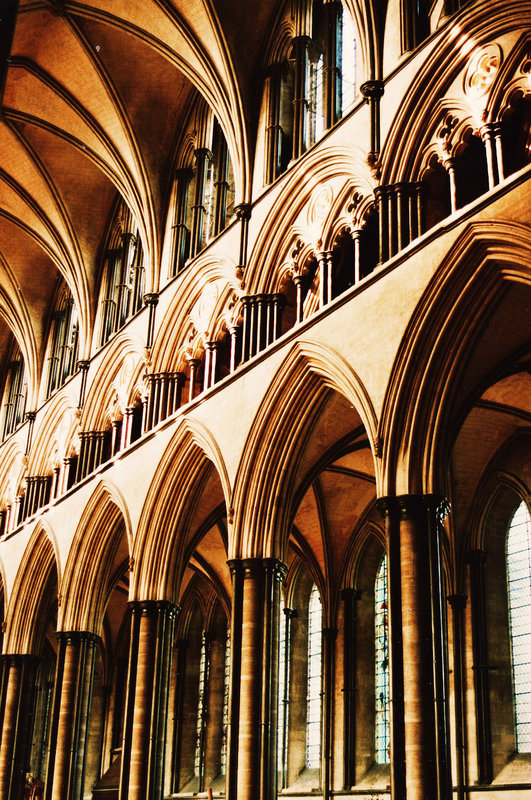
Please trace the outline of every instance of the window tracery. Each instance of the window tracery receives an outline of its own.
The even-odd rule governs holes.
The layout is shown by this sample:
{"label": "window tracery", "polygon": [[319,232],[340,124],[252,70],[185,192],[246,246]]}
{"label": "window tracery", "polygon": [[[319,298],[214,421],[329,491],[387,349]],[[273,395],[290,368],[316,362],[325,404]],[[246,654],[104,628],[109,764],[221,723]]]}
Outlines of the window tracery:
{"label": "window tracery", "polygon": [[25,376],[24,360],[20,348],[14,339],[9,350],[5,375],[3,409],[4,411],[3,434],[4,439],[8,436],[20,425],[24,422],[26,406],[27,387]]}
{"label": "window tracery", "polygon": [[180,161],[181,165],[175,173],[173,235],[173,248],[170,270],[170,277],[177,275],[189,259],[194,257],[214,238],[226,228],[234,213],[234,175],[226,139],[218,121],[207,108],[200,107],[196,114],[196,131],[190,133],[189,139]]}
{"label": "window tracery", "polygon": [[375,760],[377,764],[385,764],[389,762],[390,733],[389,702],[389,657],[388,622],[387,571],[387,558],[384,556],[379,567],[374,586],[375,620],[375,713],[376,717],[375,728]]}
{"label": "window tracery", "polygon": [[[301,18],[295,17],[293,28],[297,33],[292,35],[288,53],[269,67],[267,84],[268,90],[268,108],[266,126],[266,183],[270,183],[286,170],[291,160],[299,158],[306,150],[322,138],[325,132],[346,114],[354,104],[356,96],[356,67],[357,38],[354,22],[346,7],[338,0],[314,0],[313,4],[305,6],[305,11],[311,10],[311,15],[300,12]],[[285,34],[282,26],[279,33]]]}
{"label": "window tracery", "polygon": [[136,224],[124,201],[120,197],[113,215],[111,233],[105,255],[105,266],[103,280],[103,290],[102,305],[103,309],[100,342],[101,346],[142,308],[143,301],[145,268],[142,244]]}
{"label": "window tracery", "polygon": [[50,340],[50,348],[47,391],[47,398],[73,374],[77,367],[78,347],[78,329],[77,312],[71,292],[65,287],[60,294],[53,313]]}

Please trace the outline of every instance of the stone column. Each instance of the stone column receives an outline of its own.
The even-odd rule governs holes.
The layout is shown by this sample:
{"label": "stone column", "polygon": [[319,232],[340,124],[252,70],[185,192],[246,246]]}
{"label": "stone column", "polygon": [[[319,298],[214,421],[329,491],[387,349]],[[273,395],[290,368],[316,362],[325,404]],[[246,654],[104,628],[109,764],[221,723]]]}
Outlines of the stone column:
{"label": "stone column", "polygon": [[325,123],[327,128],[332,127],[341,116],[341,70],[337,60],[339,49],[338,44],[339,22],[342,11],[342,4],[337,0],[326,0],[323,7],[325,18],[325,28],[327,40],[325,51],[324,80],[325,106]]}
{"label": "stone column", "polygon": [[292,41],[294,65],[294,90],[293,107],[294,111],[293,124],[293,159],[299,158],[306,151],[307,141],[308,86],[307,88],[310,39],[306,36],[297,36]]}
{"label": "stone column", "polygon": [[333,272],[333,255],[331,251],[321,251],[317,253],[317,259],[319,267],[320,295],[320,308],[329,303],[333,298],[332,278]]}
{"label": "stone column", "polygon": [[379,159],[380,145],[380,100],[384,93],[384,85],[382,81],[374,80],[366,82],[360,86],[360,92],[368,103],[370,111],[370,140],[369,163],[376,165]]}
{"label": "stone column", "polygon": [[[433,495],[404,495],[396,498],[385,498],[379,502],[385,514],[388,539],[391,662],[392,722],[392,772],[396,770],[397,753],[393,753],[393,745],[400,747],[400,741],[395,742],[395,737],[402,734],[400,721],[396,718],[397,682],[396,670],[400,671],[400,649],[402,649],[402,662],[405,775],[394,775],[393,798],[412,800],[450,800],[452,796],[450,766],[448,718],[448,673],[446,661],[446,621],[443,602],[443,575],[440,536],[442,519],[447,510],[446,501]],[[399,583],[402,642],[398,640],[396,610],[398,587]],[[399,787],[405,777],[405,787]]]}
{"label": "stone column", "polygon": [[453,672],[456,754],[456,766],[457,800],[465,800],[465,787],[468,783],[466,757],[466,714],[465,705],[466,690],[463,673],[464,663],[464,613],[466,605],[466,595],[455,594],[447,597],[452,610],[453,650]]}
{"label": "stone column", "polygon": [[457,209],[457,191],[456,184],[455,161],[454,159],[449,157],[444,160],[443,165],[447,171],[449,176],[450,188],[451,213],[454,213]]}
{"label": "stone column", "polygon": [[122,751],[122,763],[119,794],[120,800],[160,800],[163,792],[169,683],[174,622],[178,608],[169,601],[131,601],[131,634],[127,693]]}
{"label": "stone column", "polygon": [[[232,650],[230,713],[236,712],[237,730],[231,729],[227,783],[227,800],[277,800],[277,699],[278,677],[278,636],[281,580],[287,568],[276,559],[246,558],[229,562],[233,578],[233,619],[230,630],[234,632]],[[239,677],[239,687],[233,686]],[[237,746],[234,740],[237,732]],[[238,698],[238,708],[234,708]]]}
{"label": "stone column", "polygon": [[84,793],[84,778],[94,669],[95,649],[99,637],[89,632],[58,632],[57,636],[59,645],[50,744],[46,796],[52,800],[82,800]]}
{"label": "stone column", "polygon": [[296,288],[296,319],[297,323],[301,323],[304,317],[303,300],[303,285],[304,277],[299,274],[294,274],[293,279],[294,284]]}
{"label": "stone column", "polygon": [[485,152],[487,165],[488,181],[489,189],[492,189],[495,185],[496,181],[495,174],[495,156],[493,138],[493,128],[492,124],[486,124],[481,127],[480,132],[485,148]]}
{"label": "stone column", "polygon": [[159,301],[159,297],[158,293],[148,293],[144,295],[143,300],[145,305],[148,309],[148,321],[146,337],[146,348],[150,350],[152,346],[154,338],[156,315],[156,309]]}
{"label": "stone column", "polygon": [[493,778],[493,768],[489,676],[489,664],[487,640],[485,582],[485,567],[486,553],[482,550],[476,550],[468,553],[470,576],[472,627],[473,668],[475,700],[478,771],[478,783],[483,784],[490,783]]}
{"label": "stone column", "polygon": [[361,592],[355,589],[347,588],[340,593],[344,608],[344,626],[343,645],[344,655],[343,659],[344,669],[343,701],[344,705],[344,772],[343,784],[345,789],[350,789],[356,782],[356,762],[355,758],[356,748],[356,648],[355,640],[356,634],[357,603],[361,598]]}
{"label": "stone column", "polygon": [[388,595],[389,647],[389,689],[391,734],[390,739],[390,775],[392,800],[406,799],[406,771],[404,701],[404,666],[402,624],[401,568],[400,555],[400,511],[397,497],[388,497],[378,500],[378,506],[384,517],[386,534]]}
{"label": "stone column", "polygon": [[224,639],[211,632],[212,640],[210,648],[210,665],[208,686],[206,696],[205,709],[207,713],[206,728],[204,739],[204,787],[208,788],[220,772],[221,766],[221,753],[223,738],[223,720],[225,677],[226,635]]}
{"label": "stone column", "polygon": [[334,681],[335,647],[338,631],[334,628],[324,628],[322,632],[323,650],[323,674],[322,678],[323,692],[323,714],[321,760],[323,799],[330,800],[333,757],[332,745],[333,739],[332,732],[334,716],[333,712],[334,700]]}
{"label": "stone column", "polygon": [[27,770],[31,741],[33,700],[35,676],[38,659],[31,655],[8,654],[0,656],[2,671],[0,706],[0,721],[1,725],[0,742],[0,797],[8,800],[22,798],[25,776]]}
{"label": "stone column", "polygon": [[498,181],[500,182],[504,180],[503,152],[502,147],[502,126],[499,122],[493,124],[493,131],[495,147],[497,168],[498,170]]}

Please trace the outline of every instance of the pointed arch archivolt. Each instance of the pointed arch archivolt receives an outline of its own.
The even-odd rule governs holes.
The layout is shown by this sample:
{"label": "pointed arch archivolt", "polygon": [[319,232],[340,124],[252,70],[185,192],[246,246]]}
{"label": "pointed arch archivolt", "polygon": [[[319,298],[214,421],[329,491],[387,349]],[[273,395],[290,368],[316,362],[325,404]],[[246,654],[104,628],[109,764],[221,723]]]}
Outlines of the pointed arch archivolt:
{"label": "pointed arch archivolt", "polygon": [[412,316],[397,354],[386,393],[379,436],[383,442],[382,494],[443,493],[445,468],[460,425],[479,392],[506,371],[514,370],[515,359],[530,359],[529,327],[526,323],[526,291],[531,288],[531,233],[528,227],[519,223],[489,222],[470,224],[447,255],[427,287]]}
{"label": "pointed arch archivolt", "polygon": [[[258,411],[247,439],[236,478],[233,501],[234,523],[229,558],[259,556],[284,557],[291,518],[297,468],[305,445],[331,394],[337,391],[352,407],[352,429],[361,422],[374,450],[377,425],[377,419],[371,399],[365,387],[350,365],[331,348],[315,342],[299,341],[294,345],[272,383]],[[375,458],[375,469],[378,477],[378,464]]]}
{"label": "pointed arch archivolt", "polygon": [[133,550],[134,566],[131,595],[135,599],[167,599],[177,603],[179,596],[179,587],[191,533],[190,528],[194,511],[205,490],[215,482],[228,509],[230,503],[231,487],[222,454],[212,434],[200,423],[192,419],[183,419],[159,463],[147,495],[139,522]]}
{"label": "pointed arch archivolt", "polygon": [[295,165],[262,225],[249,259],[244,276],[246,293],[275,290],[280,269],[296,239],[301,239],[303,244],[315,252],[321,249],[329,242],[336,217],[341,214],[349,197],[359,196],[360,202],[371,203],[375,184],[366,161],[366,155],[361,148],[329,145],[316,152],[307,154],[302,162]]}
{"label": "pointed arch archivolt", "polygon": [[[452,104],[463,112],[468,104],[467,114],[473,116],[476,128],[480,128],[484,121],[483,112],[490,115],[492,103],[486,95],[479,99],[479,105],[463,95],[462,83],[468,63],[472,60],[475,50],[493,42],[501,41],[507,33],[524,29],[531,14],[531,0],[521,0],[496,6],[485,0],[461,9],[459,21],[444,28],[436,45],[428,55],[422,68],[416,74],[388,129],[390,134],[383,144],[381,154],[382,170],[381,185],[416,179],[415,167],[419,165],[419,154],[425,153],[429,135],[438,123],[437,112],[442,107],[451,108]],[[491,98],[499,96],[499,87],[496,81]],[[454,79],[461,74],[460,81],[456,83]],[[521,54],[521,47],[517,44],[517,52]],[[504,68],[503,79],[507,76]]]}
{"label": "pointed arch archivolt", "polygon": [[33,433],[28,473],[32,475],[44,475],[49,473],[54,466],[60,466],[67,453],[67,444],[71,439],[79,423],[76,414],[76,402],[67,389],[56,394],[45,407],[44,419],[38,416],[36,428]]}
{"label": "pointed arch archivolt", "polygon": [[88,631],[100,635],[108,597],[112,587],[111,582],[118,561],[123,562],[128,559],[132,550],[132,534],[131,523],[125,501],[116,488],[106,480],[102,480],[97,487],[86,506],[77,528],[65,567],[61,588],[62,601],[57,629],[67,631]]}
{"label": "pointed arch archivolt", "polygon": [[89,385],[83,410],[82,425],[85,430],[102,430],[109,425],[113,409],[117,402],[125,406],[135,393],[135,388],[142,382],[142,374],[145,367],[144,352],[144,344],[139,336],[132,337],[126,332],[119,334],[109,343],[102,360],[99,364],[95,380],[91,384],[89,370]]}
{"label": "pointed arch archivolt", "polygon": [[6,609],[6,633],[4,643],[4,652],[22,654],[29,653],[38,654],[47,629],[47,618],[49,606],[54,598],[59,579],[59,564],[51,533],[41,520],[33,532],[26,547],[15,579]]}
{"label": "pointed arch archivolt", "polygon": [[167,370],[177,370],[183,359],[188,337],[197,326],[191,317],[195,316],[194,310],[201,306],[204,323],[201,330],[196,331],[200,337],[211,336],[214,341],[223,325],[224,316],[231,301],[241,294],[234,277],[236,266],[231,259],[214,258],[209,253],[198,256],[186,271],[180,290],[176,292],[168,309],[164,309],[164,319],[158,330],[151,355],[152,371]]}

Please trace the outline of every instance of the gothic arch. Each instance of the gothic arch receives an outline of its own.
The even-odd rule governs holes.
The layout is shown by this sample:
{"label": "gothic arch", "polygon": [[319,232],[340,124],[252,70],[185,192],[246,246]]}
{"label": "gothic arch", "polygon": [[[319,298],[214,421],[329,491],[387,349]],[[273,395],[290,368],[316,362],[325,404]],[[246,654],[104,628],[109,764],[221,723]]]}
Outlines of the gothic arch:
{"label": "gothic arch", "polygon": [[47,611],[55,589],[57,591],[59,568],[54,545],[47,527],[41,521],[34,530],[24,551],[7,605],[6,618],[7,625],[4,648],[4,652],[38,654],[46,633]]}
{"label": "gothic arch", "polygon": [[[234,275],[235,266],[228,261],[213,260],[211,255],[207,253],[194,259],[193,275],[189,267],[186,271],[186,281],[183,285],[183,293],[176,295],[170,307],[165,313],[163,322],[157,332],[151,356],[152,367],[155,372],[163,366],[165,370],[177,369],[187,344],[186,338],[193,326],[197,329],[197,324],[191,318],[196,308],[205,319],[205,329],[196,332],[201,335],[207,332],[214,337],[222,327],[224,314],[234,294],[239,294]],[[202,295],[205,289],[211,296],[202,302]],[[216,286],[215,294],[211,289]]]}
{"label": "gothic arch", "polygon": [[[496,347],[485,334],[481,339],[477,333],[490,325],[512,303],[522,303],[523,285],[530,287],[531,277],[527,264],[531,242],[528,230],[524,225],[503,223],[475,223],[466,228],[439,268],[418,304],[405,333],[394,364],[384,401],[380,432],[383,443],[384,472],[382,486],[385,494],[444,492],[445,466],[459,426],[478,392],[500,375],[514,369],[514,359],[529,356],[524,330],[515,333],[511,343],[507,323],[501,328],[506,332]],[[474,333],[467,336],[464,331],[473,329]],[[477,370],[472,376],[471,365]]]}
{"label": "gothic arch", "polygon": [[86,506],[76,529],[61,583],[62,601],[57,629],[68,631],[88,631],[100,635],[109,592],[112,588],[111,581],[119,552],[123,551],[121,562],[132,552],[132,529],[125,502],[117,490],[106,481],[101,481]]}
{"label": "gothic arch", "polygon": [[[232,557],[250,557],[259,555],[277,557],[284,555],[291,518],[295,473],[306,442],[315,423],[331,392],[335,390],[352,404],[354,418],[358,415],[373,447],[376,428],[376,418],[370,397],[356,374],[344,360],[328,347],[312,342],[299,342],[294,346],[277,374],[260,406],[248,436],[236,479],[234,494],[235,514],[232,545]],[[263,497],[261,484],[254,476],[267,473],[269,481],[269,492]]]}
{"label": "gothic arch", "polygon": [[[286,243],[293,239],[293,225],[305,245],[317,247],[318,240],[326,238],[326,233],[334,222],[329,218],[330,202],[337,209],[337,203],[343,200],[347,186],[352,188],[352,193],[359,192],[366,198],[371,197],[374,187],[364,152],[358,147],[347,148],[329,145],[314,153],[310,152],[300,164],[296,164],[286,180],[284,191],[273,205],[250,254],[244,276],[246,292],[271,291],[277,280],[277,272],[286,256]],[[331,196],[326,202],[326,209],[323,215],[313,208],[321,195],[328,189]],[[318,218],[298,225],[298,217],[306,210],[309,217]],[[293,198],[291,205],[286,208],[286,197]]]}
{"label": "gothic arch", "polygon": [[[494,8],[487,2],[463,9],[459,25],[448,26],[437,46],[430,54],[411,85],[406,102],[399,107],[390,129],[392,133],[383,144],[381,157],[382,165],[381,184],[391,184],[412,179],[413,167],[427,132],[427,117],[431,118],[432,111],[441,97],[445,97],[449,88],[449,75],[453,79],[464,66],[473,48],[467,48],[468,42],[475,42],[479,45],[495,40],[505,32],[521,25],[531,12],[530,0],[523,0],[521,4]],[[401,158],[388,158],[388,154],[401,153]],[[466,30],[466,41],[460,38],[460,30]],[[427,110],[425,115],[418,115],[418,108]],[[404,136],[405,129],[409,135]]]}
{"label": "gothic arch", "polygon": [[531,430],[524,429],[504,443],[501,448],[496,452],[476,493],[470,511],[468,523],[469,536],[464,544],[467,550],[485,549],[487,543],[489,519],[495,514],[496,518],[504,517],[509,518],[511,510],[514,511],[519,501],[529,500],[531,489],[531,472],[528,458],[531,441]]}
{"label": "gothic arch", "polygon": [[158,466],[151,484],[141,514],[133,548],[134,566],[132,581],[131,596],[136,599],[165,598],[177,603],[187,549],[194,510],[210,481],[215,481],[223,500],[228,508],[231,489],[228,475],[220,449],[210,433],[203,425],[195,420],[182,419]]}
{"label": "gothic arch", "polygon": [[54,465],[60,465],[67,452],[67,442],[71,437],[77,423],[75,416],[76,408],[74,398],[64,392],[59,392],[48,405],[44,419],[40,420],[39,427],[33,432],[32,447],[29,462],[29,474],[42,475],[49,473]]}
{"label": "gothic arch", "polygon": [[[104,429],[111,419],[112,408],[118,395],[118,402],[127,404],[134,394],[137,384],[141,381],[142,371],[145,367],[144,356],[144,344],[137,335],[133,339],[129,333],[125,332],[116,335],[105,351],[102,361],[99,365],[97,379],[92,383],[84,403],[82,419],[83,429],[88,430],[97,430]],[[129,358],[131,363],[126,363]]]}

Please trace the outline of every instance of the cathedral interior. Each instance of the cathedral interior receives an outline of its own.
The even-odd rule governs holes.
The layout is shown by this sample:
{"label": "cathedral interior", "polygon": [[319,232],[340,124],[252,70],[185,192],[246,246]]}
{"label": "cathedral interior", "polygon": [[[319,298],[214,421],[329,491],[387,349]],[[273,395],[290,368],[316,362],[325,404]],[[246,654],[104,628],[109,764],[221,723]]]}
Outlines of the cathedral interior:
{"label": "cathedral interior", "polygon": [[164,798],[414,800],[512,800],[531,797],[531,203],[531,0],[3,0],[0,34],[0,800],[160,800]]}

